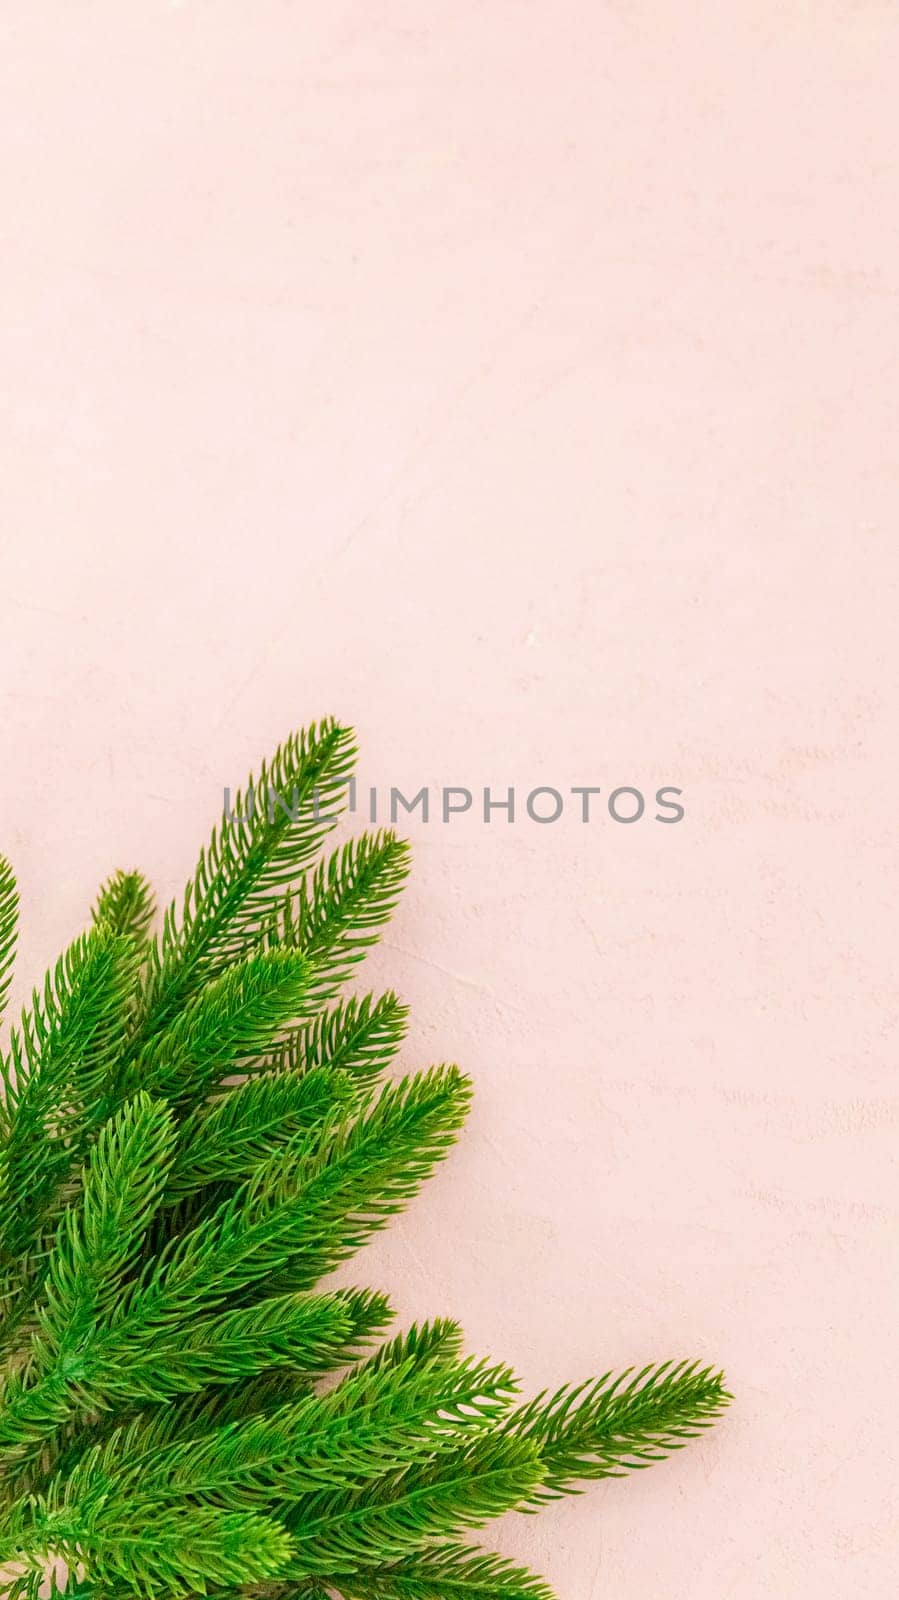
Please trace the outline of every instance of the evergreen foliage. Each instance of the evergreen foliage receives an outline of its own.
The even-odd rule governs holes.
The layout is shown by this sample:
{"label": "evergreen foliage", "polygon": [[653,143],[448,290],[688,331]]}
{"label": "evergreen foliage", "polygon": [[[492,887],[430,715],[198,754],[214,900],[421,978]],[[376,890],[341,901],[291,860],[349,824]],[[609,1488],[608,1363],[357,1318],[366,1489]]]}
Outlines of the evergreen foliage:
{"label": "evergreen foliage", "polygon": [[[408,1202],[455,1142],[470,1101],[470,1081],[452,1064],[383,1082],[404,1037],[407,1010],[394,995],[337,996],[392,912],[408,868],[408,848],[387,831],[354,838],[316,867],[315,859],[340,810],[355,756],[351,733],[328,720],[288,740],[224,814],[180,902],[170,905],[154,938],[152,893],[139,873],[118,873],[102,887],[88,925],[32,996],[0,1057],[0,1328],[4,1365],[0,1398],[0,1563],[7,1600],[208,1597],[222,1600],[552,1600],[544,1581],[460,1537],[508,1509],[530,1510],[592,1478],[617,1476],[657,1460],[706,1428],[729,1400],[720,1373],[681,1361],[600,1379],[522,1402],[509,1368],[465,1355],[459,1325],[439,1318],[379,1342],[393,1315],[382,1294],[321,1283]],[[13,871],[0,857],[0,1011],[9,994],[19,905]]]}

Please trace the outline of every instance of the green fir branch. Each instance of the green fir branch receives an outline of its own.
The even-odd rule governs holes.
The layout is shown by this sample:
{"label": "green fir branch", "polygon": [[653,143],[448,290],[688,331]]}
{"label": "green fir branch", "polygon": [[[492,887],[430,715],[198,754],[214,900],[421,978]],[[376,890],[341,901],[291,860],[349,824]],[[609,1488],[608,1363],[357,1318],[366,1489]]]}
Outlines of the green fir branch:
{"label": "green fir branch", "polygon": [[[400,1561],[366,1568],[350,1574],[328,1573],[327,1589],[338,1591],[344,1600],[555,1600],[550,1587],[540,1578],[504,1557],[487,1552],[466,1544],[449,1543]],[[283,1591],[279,1600],[288,1600]]]}
{"label": "green fir branch", "polygon": [[34,1368],[44,1372],[67,1356],[74,1363],[99,1326],[110,1324],[117,1312],[127,1274],[137,1261],[146,1231],[162,1199],[175,1146],[175,1122],[167,1105],[141,1092],[101,1129],[86,1173],[79,1203],[65,1211],[45,1275],[43,1302],[36,1315],[40,1334],[33,1342]]}
{"label": "green fir branch", "polygon": [[165,914],[163,931],[152,953],[148,984],[146,1031],[151,1036],[176,1016],[187,999],[212,978],[220,977],[257,947],[269,927],[286,889],[310,864],[343,805],[356,754],[352,732],[329,718],[289,738],[236,796],[200,856],[196,872],[187,885],[180,908],[174,901]]}
{"label": "green fir branch", "polygon": [[509,1433],[532,1442],[539,1452],[545,1470],[535,1502],[572,1492],[579,1480],[617,1477],[665,1458],[711,1425],[731,1399],[719,1372],[685,1361],[646,1367],[634,1374],[631,1369],[616,1377],[609,1374],[587,1383],[564,1386],[548,1399],[542,1394],[512,1415],[504,1426]]}
{"label": "green fir branch", "polygon": [[273,944],[302,951],[309,964],[311,988],[321,1005],[333,997],[376,941],[395,908],[410,868],[409,845],[387,829],[353,838],[321,864],[298,889],[285,895],[278,916],[273,919],[269,936]]}
{"label": "green fir branch", "polygon": [[[407,1012],[394,993],[341,998],[337,991],[382,932],[408,874],[408,848],[389,831],[360,835],[313,864],[344,800],[355,754],[351,732],[328,720],[288,739],[226,812],[185,891],[152,938],[153,894],[138,872],[116,872],[99,891],[88,929],[73,942],[35,993],[0,1060],[0,1567],[0,1600],[491,1600],[552,1600],[544,1582],[507,1559],[458,1541],[507,1509],[531,1510],[593,1478],[616,1477],[661,1459],[705,1431],[731,1399],[718,1372],[696,1363],[668,1363],[565,1387],[521,1404],[509,1368],[465,1353],[460,1325],[442,1316],[384,1339],[393,1312],[382,1294],[326,1280],[409,1202],[453,1146],[468,1110],[472,1086],[456,1066],[437,1066],[375,1087],[394,1062],[406,1030]],[[0,857],[0,1006],[8,994],[16,930],[17,894],[9,864]]]}
{"label": "green fir branch", "polygon": [[476,1443],[442,1453],[428,1463],[385,1475],[376,1484],[349,1491],[333,1490],[301,1499],[285,1520],[295,1536],[295,1552],[285,1576],[298,1578],[338,1570],[351,1571],[374,1562],[403,1557],[437,1539],[449,1539],[465,1528],[479,1528],[496,1516],[525,1504],[541,1482],[542,1462],[530,1441],[488,1432]]}
{"label": "green fir branch", "polygon": [[208,984],[163,1031],[157,1034],[128,1066],[120,1081],[124,1093],[142,1085],[166,1096],[182,1110],[197,1104],[223,1078],[241,1071],[271,1047],[279,1032],[302,1012],[308,988],[308,961],[295,950],[271,950],[254,953]]}
{"label": "green fir branch", "polygon": [[356,1098],[355,1085],[346,1073],[317,1067],[307,1072],[292,1070],[270,1070],[230,1088],[207,1101],[184,1120],[180,1133],[178,1154],[167,1187],[167,1197],[177,1201],[215,1184],[239,1183],[283,1146],[296,1144],[297,1137],[317,1128],[335,1108],[351,1105]]}
{"label": "green fir branch", "polygon": [[360,1082],[371,1082],[390,1067],[406,1033],[408,1010],[391,990],[377,999],[370,995],[341,1001],[331,1009],[321,1012],[289,1034],[269,1066],[295,1071],[307,1071],[319,1065],[345,1072]]}
{"label": "green fir branch", "polygon": [[70,1572],[79,1571],[89,1583],[114,1594],[125,1586],[130,1593],[152,1597],[206,1594],[210,1585],[258,1583],[278,1576],[291,1556],[292,1542],[286,1530],[274,1519],[257,1513],[236,1513],[217,1508],[186,1506],[160,1514],[142,1509],[138,1517],[128,1505],[105,1495],[83,1503],[69,1497],[56,1507],[37,1501],[23,1526],[7,1533],[0,1528],[0,1562],[24,1562],[42,1567],[51,1559],[66,1561]]}
{"label": "green fir branch", "polygon": [[46,1253],[65,1205],[74,1197],[80,1168],[110,1109],[109,1088],[126,1046],[139,958],[133,940],[102,923],[75,941],[59,961],[12,1035],[2,1090],[9,1124],[0,1151],[0,1280],[3,1302],[1,1337],[8,1344],[36,1299],[44,1274]]}
{"label": "green fir branch", "polygon": [[116,935],[127,936],[141,946],[147,941],[155,909],[154,897],[150,886],[138,871],[117,871],[101,888],[92,912],[93,925],[107,924]]}
{"label": "green fir branch", "polygon": [[11,865],[5,857],[0,854],[0,1022],[2,1019],[12,980],[17,936],[19,900],[16,881]]}

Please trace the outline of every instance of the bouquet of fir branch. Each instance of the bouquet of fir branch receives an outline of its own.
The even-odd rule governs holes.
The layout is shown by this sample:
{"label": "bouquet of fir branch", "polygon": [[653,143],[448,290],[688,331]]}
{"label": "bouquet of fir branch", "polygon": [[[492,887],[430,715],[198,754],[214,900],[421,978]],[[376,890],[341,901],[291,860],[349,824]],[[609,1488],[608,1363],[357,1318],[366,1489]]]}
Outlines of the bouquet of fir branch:
{"label": "bouquet of fir branch", "polygon": [[[339,990],[392,911],[407,871],[407,846],[388,832],[361,835],[314,865],[346,792],[354,753],[351,733],[329,720],[287,741],[214,833],[182,898],[152,935],[152,896],[139,873],[117,873],[100,892],[88,929],[70,945],[7,1038],[0,1110],[0,1472],[0,1567],[8,1600],[35,1600],[40,1592],[107,1599],[198,1595],[275,1600],[522,1600],[550,1594],[539,1578],[467,1542],[465,1534],[510,1508],[533,1509],[586,1479],[614,1476],[657,1459],[707,1426],[728,1399],[719,1373],[682,1362],[594,1380],[522,1402],[509,1367],[465,1354],[458,1324],[434,1319],[379,1343],[392,1315],[385,1296],[369,1289],[328,1287],[327,1276],[404,1206],[452,1145],[469,1106],[470,1081],[453,1065],[383,1081],[404,1034],[405,1010],[393,993],[338,999]],[[8,990],[18,905],[12,872],[0,857],[0,1007]]]}

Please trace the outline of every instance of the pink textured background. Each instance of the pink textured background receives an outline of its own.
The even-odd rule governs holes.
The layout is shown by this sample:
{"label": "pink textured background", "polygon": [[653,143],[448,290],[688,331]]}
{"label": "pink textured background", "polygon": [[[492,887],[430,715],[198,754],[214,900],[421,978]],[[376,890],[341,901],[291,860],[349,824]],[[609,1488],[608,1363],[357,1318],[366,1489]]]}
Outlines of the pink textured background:
{"label": "pink textured background", "polygon": [[170,895],[233,782],[290,728],[331,709],[359,726],[365,780],[380,784],[681,784],[689,811],[681,827],[580,825],[571,809],[557,825],[412,824],[418,866],[402,912],[369,971],[414,1003],[408,1067],[453,1055],[474,1072],[479,1093],[468,1138],[406,1218],[358,1262],[357,1278],[390,1286],[404,1316],[455,1311],[476,1348],[508,1356],[534,1386],[630,1361],[693,1353],[725,1364],[739,1403],[715,1434],[673,1462],[497,1532],[574,1600],[885,1596],[895,1591],[896,1531],[889,1518],[896,1393],[896,918],[897,306],[896,7],[887,0],[585,0],[335,3],[49,0],[5,7],[1,22],[2,186],[2,841],[20,871],[26,907],[19,994],[80,922],[102,874],[138,864]]}

